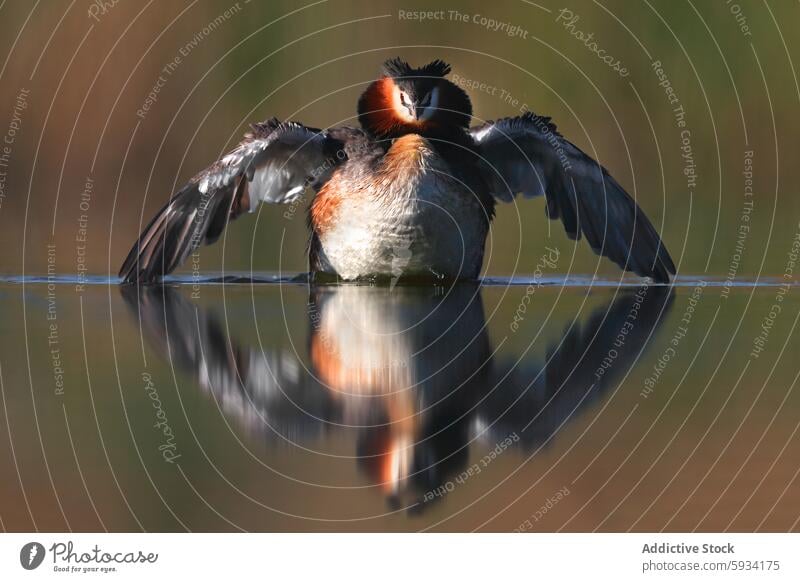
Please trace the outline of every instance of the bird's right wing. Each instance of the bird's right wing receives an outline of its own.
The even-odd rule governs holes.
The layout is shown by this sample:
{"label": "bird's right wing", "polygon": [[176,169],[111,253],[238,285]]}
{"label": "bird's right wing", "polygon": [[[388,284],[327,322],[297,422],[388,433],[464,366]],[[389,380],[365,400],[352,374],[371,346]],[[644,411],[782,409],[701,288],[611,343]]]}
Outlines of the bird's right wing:
{"label": "bird's right wing", "polygon": [[301,123],[272,121],[252,125],[252,130],[235,149],[195,177],[171,198],[146,227],[126,258],[119,273],[124,282],[152,282],[171,272],[192,252],[202,244],[211,244],[217,240],[229,221],[246,212],[253,212],[260,202],[290,203],[298,199],[308,185],[317,189],[330,177],[332,170],[346,158],[344,143],[326,131],[305,127]]}

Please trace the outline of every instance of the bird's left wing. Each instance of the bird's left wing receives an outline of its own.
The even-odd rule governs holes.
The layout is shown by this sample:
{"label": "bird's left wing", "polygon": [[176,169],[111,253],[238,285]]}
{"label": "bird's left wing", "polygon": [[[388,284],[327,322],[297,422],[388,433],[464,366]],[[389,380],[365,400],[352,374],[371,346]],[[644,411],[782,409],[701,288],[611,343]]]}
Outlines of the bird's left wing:
{"label": "bird's left wing", "polygon": [[217,240],[229,221],[246,212],[253,212],[260,202],[287,203],[295,201],[309,185],[318,189],[330,176],[332,170],[346,158],[343,142],[327,132],[292,122],[283,122],[274,119],[251,126],[252,130],[234,150],[197,175],[172,197],[147,226],[130,251],[120,270],[120,275],[125,282],[141,281],[151,282],[172,271],[192,252],[202,244],[211,244]]}
{"label": "bird's left wing", "polygon": [[594,252],[607,257],[622,268],[653,279],[658,282],[667,282],[676,269],[669,254],[652,224],[635,202],[605,168],[559,134],[551,119],[528,112],[522,116],[492,121],[469,130],[482,158],[481,171],[493,197],[511,203],[519,192],[525,197],[546,196],[546,213],[550,219],[561,218],[569,238],[576,239],[585,236]]}

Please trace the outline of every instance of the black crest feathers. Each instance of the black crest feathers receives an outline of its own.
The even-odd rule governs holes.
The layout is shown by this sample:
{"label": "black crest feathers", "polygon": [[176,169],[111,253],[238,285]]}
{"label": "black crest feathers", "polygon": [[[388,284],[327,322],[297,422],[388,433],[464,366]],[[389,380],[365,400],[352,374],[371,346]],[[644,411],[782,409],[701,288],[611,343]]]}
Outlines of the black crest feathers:
{"label": "black crest feathers", "polygon": [[383,68],[384,75],[394,78],[417,77],[443,77],[450,73],[451,69],[449,64],[437,59],[422,67],[418,68],[414,68],[405,61],[398,57],[385,61]]}

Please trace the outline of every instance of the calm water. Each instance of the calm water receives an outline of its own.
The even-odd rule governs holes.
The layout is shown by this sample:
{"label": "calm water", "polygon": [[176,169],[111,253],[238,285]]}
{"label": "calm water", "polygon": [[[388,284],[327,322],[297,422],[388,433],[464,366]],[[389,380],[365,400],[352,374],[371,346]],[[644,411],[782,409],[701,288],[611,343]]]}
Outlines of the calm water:
{"label": "calm water", "polygon": [[137,290],[96,279],[79,290],[71,280],[6,278],[0,289],[4,331],[0,347],[2,402],[0,437],[0,519],[7,530],[457,530],[798,530],[800,453],[797,342],[798,290],[773,279],[726,289],[717,281],[681,280],[673,290],[613,282],[490,280],[486,284],[433,287],[306,286],[300,278],[264,276],[253,282],[244,277],[215,280],[174,279],[168,286]]}

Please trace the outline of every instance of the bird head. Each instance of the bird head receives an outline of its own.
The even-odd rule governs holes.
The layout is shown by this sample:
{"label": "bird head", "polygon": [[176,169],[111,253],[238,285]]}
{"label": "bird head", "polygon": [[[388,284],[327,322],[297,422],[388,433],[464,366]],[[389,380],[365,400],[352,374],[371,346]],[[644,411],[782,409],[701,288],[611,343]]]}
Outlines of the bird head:
{"label": "bird head", "polygon": [[359,120],[363,128],[377,137],[392,138],[411,133],[426,134],[456,128],[467,128],[471,117],[472,107],[468,95],[460,88],[445,78],[450,71],[450,66],[439,59],[419,68],[415,68],[399,58],[394,58],[384,63],[381,77],[369,85],[359,100],[358,108]]}

